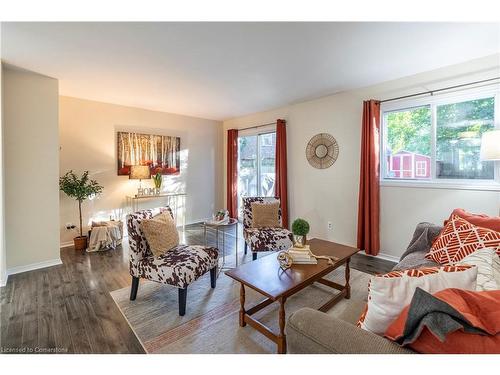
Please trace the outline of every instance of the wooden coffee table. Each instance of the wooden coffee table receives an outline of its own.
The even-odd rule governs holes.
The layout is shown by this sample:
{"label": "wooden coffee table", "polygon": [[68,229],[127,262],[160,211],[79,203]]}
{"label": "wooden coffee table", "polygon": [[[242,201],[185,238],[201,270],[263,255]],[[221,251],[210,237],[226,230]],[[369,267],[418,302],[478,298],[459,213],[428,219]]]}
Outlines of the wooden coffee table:
{"label": "wooden coffee table", "polygon": [[[350,298],[350,287],[349,282],[350,272],[349,265],[350,257],[359,251],[355,248],[319,239],[311,239],[308,243],[314,255],[323,255],[336,257],[337,261],[332,266],[327,260],[319,259],[317,265],[294,265],[286,271],[281,270],[275,253],[245,264],[226,272],[226,275],[240,282],[240,301],[239,324],[242,328],[248,324],[277,344],[279,354],[286,353],[285,320],[285,303],[288,298],[304,288],[316,282],[341,291],[319,308],[320,311],[326,312],[343,298]],[[280,303],[279,312],[279,334],[275,332],[251,316],[267,306],[276,301]],[[249,309],[245,309],[245,285],[268,298]],[[340,266],[345,264],[345,286],[323,278]]]}

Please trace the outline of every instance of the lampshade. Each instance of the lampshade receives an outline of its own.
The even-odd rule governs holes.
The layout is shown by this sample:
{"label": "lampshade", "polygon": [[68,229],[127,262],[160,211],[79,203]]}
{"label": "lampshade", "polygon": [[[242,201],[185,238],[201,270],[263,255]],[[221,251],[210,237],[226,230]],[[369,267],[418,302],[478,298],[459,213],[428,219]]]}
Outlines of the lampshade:
{"label": "lampshade", "polygon": [[480,156],[481,160],[500,160],[500,129],[483,133],[482,138],[481,145],[481,149]]}
{"label": "lampshade", "polygon": [[129,179],[149,179],[150,177],[150,170],[148,166],[136,165],[130,166],[130,170]]}

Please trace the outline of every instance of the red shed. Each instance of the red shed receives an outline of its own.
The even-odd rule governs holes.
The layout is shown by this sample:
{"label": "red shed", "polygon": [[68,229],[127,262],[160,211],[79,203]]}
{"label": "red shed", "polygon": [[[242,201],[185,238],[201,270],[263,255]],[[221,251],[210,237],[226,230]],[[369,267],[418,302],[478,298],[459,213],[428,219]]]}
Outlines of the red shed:
{"label": "red shed", "polygon": [[387,170],[388,168],[390,178],[406,178],[427,179],[431,177],[430,171],[431,159],[429,156],[402,150],[393,155],[387,155]]}

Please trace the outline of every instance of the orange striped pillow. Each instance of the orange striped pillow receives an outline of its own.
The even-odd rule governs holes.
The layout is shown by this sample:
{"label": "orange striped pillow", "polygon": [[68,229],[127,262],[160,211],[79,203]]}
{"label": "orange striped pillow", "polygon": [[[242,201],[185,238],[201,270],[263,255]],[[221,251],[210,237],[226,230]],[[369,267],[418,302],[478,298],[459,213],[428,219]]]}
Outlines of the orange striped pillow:
{"label": "orange striped pillow", "polygon": [[446,225],[441,232],[439,236],[434,242],[429,252],[425,257],[438,263],[447,265],[459,262],[464,258],[479,249],[488,248],[494,248],[498,255],[500,255],[500,233],[492,230],[474,225],[457,215],[452,215]]}

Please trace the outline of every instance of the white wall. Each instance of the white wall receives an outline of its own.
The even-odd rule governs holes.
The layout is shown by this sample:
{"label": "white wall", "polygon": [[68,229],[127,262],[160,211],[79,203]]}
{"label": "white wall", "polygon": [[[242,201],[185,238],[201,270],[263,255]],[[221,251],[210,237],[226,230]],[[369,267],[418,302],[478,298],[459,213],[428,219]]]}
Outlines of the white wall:
{"label": "white wall", "polygon": [[[365,88],[337,94],[322,98],[225,121],[223,139],[225,148],[227,129],[244,127],[267,123],[282,117],[287,120],[288,136],[289,205],[291,219],[299,216],[308,219],[311,225],[311,235],[350,245],[356,245],[357,213],[361,133],[362,101],[370,98],[384,99],[500,75],[499,54],[465,63]],[[381,187],[381,255],[398,259],[407,246],[416,224],[421,221],[443,222],[453,208],[460,207],[476,212],[498,215],[500,193],[458,190],[388,187]],[[317,170],[310,166],[305,157],[305,147],[310,138],[319,132],[328,132],[336,138],[340,148],[338,161],[327,170]],[[333,231],[327,230],[327,221],[333,222]]]}
{"label": "white wall", "polygon": [[24,271],[28,269],[60,263],[59,250],[59,203],[58,182],[59,162],[58,145],[58,80],[14,67],[4,65],[2,77],[3,94],[2,99],[3,108],[5,203],[5,235],[7,254],[7,266],[9,274]]}
{"label": "white wall", "polygon": [[[165,176],[163,184],[164,192],[186,192],[186,223],[197,222],[209,217],[220,204],[217,199],[221,196],[215,186],[221,181],[221,123],[216,121],[147,110],[67,97],[60,97],[60,175],[71,169],[78,173],[89,170],[92,177],[105,187],[103,193],[99,198],[83,203],[84,225],[91,219],[109,219],[110,214],[117,218],[127,213],[125,196],[135,194],[139,182],[117,174],[116,131],[129,131],[176,136],[181,137],[181,172],[179,176]],[[65,224],[69,222],[78,225],[78,212],[77,203],[60,192],[61,209],[59,227],[62,244],[71,243],[76,232],[66,230]],[[159,205],[165,203],[160,201],[151,201],[149,205],[141,203],[141,208]],[[143,186],[152,186],[152,181],[142,181]]]}
{"label": "white wall", "polygon": [[6,252],[5,243],[4,208],[4,174],[3,151],[3,113],[2,109],[3,105],[2,98],[2,63],[0,59],[0,286],[5,286],[7,279]]}

